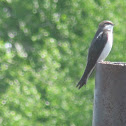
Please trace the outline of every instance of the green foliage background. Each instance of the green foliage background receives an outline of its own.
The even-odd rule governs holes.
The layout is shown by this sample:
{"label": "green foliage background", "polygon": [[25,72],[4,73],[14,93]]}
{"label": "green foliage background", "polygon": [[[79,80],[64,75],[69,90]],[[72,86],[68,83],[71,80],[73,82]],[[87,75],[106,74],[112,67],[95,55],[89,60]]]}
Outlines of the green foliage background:
{"label": "green foliage background", "polygon": [[75,87],[80,78],[83,73],[86,62],[88,48],[100,22],[104,20],[110,20],[115,23],[114,32],[114,43],[113,48],[107,60],[125,62],[126,60],[126,15],[126,0],[68,0],[2,0],[0,2],[0,126],[91,126],[92,122],[93,105],[94,79],[94,74],[89,80],[87,86],[79,90]]}

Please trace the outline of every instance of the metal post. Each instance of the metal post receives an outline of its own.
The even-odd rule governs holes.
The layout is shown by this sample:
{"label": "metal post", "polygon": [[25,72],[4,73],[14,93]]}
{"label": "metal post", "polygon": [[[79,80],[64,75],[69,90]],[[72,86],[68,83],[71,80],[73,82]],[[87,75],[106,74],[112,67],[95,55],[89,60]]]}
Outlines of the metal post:
{"label": "metal post", "polygon": [[97,63],[96,68],[96,76],[95,87],[94,100],[94,104],[93,121],[93,125],[91,126],[126,126],[126,63],[121,63],[107,62],[108,61],[104,62]]}

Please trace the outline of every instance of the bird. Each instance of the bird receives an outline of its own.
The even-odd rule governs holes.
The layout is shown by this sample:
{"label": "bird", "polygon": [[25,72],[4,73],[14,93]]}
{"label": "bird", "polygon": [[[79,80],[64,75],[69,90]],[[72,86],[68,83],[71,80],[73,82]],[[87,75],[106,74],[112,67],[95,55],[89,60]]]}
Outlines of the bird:
{"label": "bird", "polygon": [[114,25],[111,21],[107,20],[102,21],[99,25],[98,28],[98,29],[92,41],[88,51],[87,62],[86,67],[84,71],[83,75],[80,80],[76,86],[77,87],[80,89],[82,86],[86,85],[88,79],[90,75],[94,69],[98,61],[99,62],[104,61],[106,57],[107,57],[111,50],[113,43],[113,29]]}

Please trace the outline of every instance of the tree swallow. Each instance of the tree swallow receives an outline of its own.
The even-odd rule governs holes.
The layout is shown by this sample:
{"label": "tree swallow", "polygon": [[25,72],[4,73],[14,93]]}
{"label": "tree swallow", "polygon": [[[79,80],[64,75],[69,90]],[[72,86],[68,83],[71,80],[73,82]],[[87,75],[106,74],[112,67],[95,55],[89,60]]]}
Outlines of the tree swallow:
{"label": "tree swallow", "polygon": [[87,64],[83,75],[81,79],[77,85],[77,86],[79,89],[84,85],[86,85],[86,83],[88,79],[88,78],[94,69],[96,65],[96,63],[102,61],[107,57],[111,50],[113,43],[113,28],[114,24],[110,21],[104,21],[100,23],[97,31],[93,39],[88,52]]}

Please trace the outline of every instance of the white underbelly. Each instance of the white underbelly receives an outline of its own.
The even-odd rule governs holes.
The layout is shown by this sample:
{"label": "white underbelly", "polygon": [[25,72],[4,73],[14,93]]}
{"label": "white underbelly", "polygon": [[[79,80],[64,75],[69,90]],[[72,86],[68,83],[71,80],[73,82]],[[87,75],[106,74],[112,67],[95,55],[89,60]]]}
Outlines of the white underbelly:
{"label": "white underbelly", "polygon": [[108,33],[108,40],[100,56],[97,61],[100,62],[98,61],[102,61],[107,57],[111,50],[113,42],[113,33],[111,32],[112,33]]}

